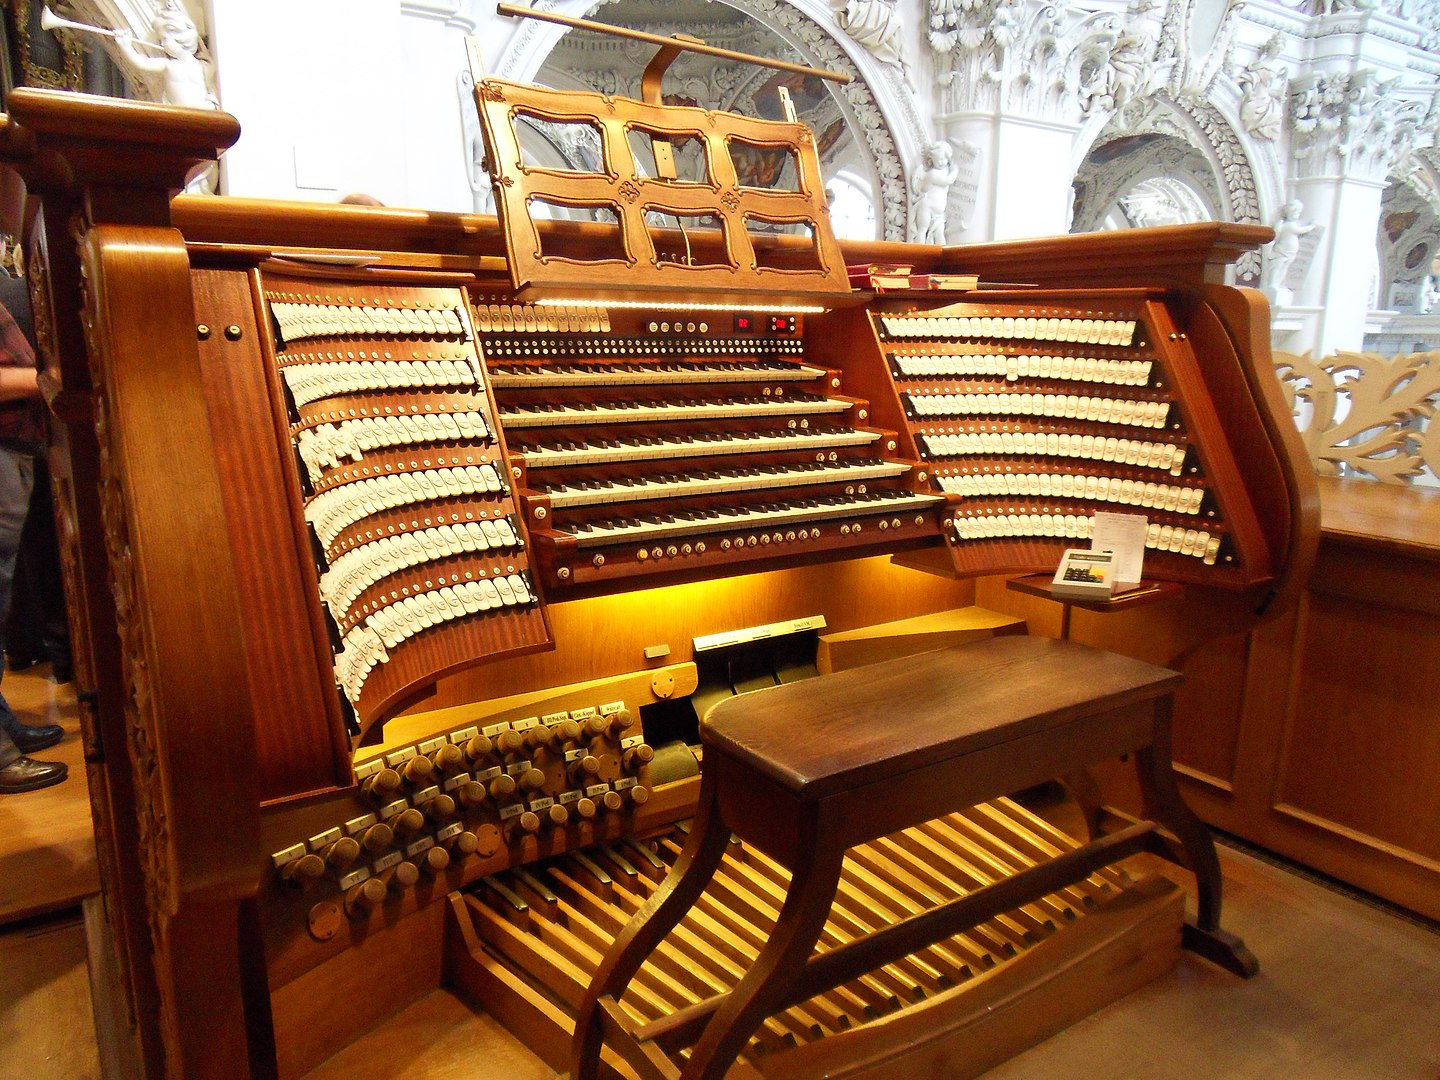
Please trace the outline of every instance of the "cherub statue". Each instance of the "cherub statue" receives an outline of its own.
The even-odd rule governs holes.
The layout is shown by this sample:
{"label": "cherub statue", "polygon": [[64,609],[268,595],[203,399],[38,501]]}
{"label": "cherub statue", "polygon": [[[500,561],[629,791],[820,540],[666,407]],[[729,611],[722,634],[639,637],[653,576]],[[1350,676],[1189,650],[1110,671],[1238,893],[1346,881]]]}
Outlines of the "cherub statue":
{"label": "cherub statue", "polygon": [[1274,226],[1276,236],[1269,246],[1261,287],[1278,304],[1289,304],[1292,292],[1285,282],[1300,249],[1301,238],[1318,228],[1315,224],[1302,221],[1300,217],[1304,205],[1297,199],[1291,199],[1283,208],[1279,219]]}
{"label": "cherub statue", "polygon": [[200,37],[195,23],[177,0],[168,0],[155,16],[153,27],[163,55],[157,56],[142,51],[128,30],[116,31],[116,43],[135,69],[161,77],[162,89],[160,101],[165,104],[197,108],[219,109],[218,99],[210,89],[207,63],[199,57]]}
{"label": "cherub statue", "polygon": [[923,152],[924,167],[913,183],[915,210],[915,240],[922,243],[942,244],[946,242],[946,220],[949,192],[958,175],[958,168],[953,162],[953,153],[949,142],[938,140],[928,145]]}

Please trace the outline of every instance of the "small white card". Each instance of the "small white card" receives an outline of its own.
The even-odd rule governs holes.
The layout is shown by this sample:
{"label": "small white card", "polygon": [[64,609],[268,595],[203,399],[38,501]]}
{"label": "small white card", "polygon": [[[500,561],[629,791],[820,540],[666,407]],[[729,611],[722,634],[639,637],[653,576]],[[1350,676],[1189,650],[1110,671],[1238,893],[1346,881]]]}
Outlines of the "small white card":
{"label": "small white card", "polygon": [[1094,518],[1090,550],[1112,552],[1114,556],[1114,578],[1117,584],[1137,584],[1143,579],[1143,561],[1148,520],[1142,515],[1096,512]]}

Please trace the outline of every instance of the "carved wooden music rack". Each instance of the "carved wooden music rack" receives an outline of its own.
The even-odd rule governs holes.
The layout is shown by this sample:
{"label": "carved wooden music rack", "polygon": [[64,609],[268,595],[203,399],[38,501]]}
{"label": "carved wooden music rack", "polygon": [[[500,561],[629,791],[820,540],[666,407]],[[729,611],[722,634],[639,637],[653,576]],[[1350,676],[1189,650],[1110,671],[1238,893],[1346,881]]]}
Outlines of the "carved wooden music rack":
{"label": "carved wooden music rack", "polygon": [[[803,123],[766,120],[658,101],[658,72],[685,43],[667,46],[645,74],[654,100],[645,102],[593,93],[554,90],[476,76],[475,94],[514,286],[523,298],[601,288],[610,293],[622,278],[627,296],[712,289],[736,298],[760,294],[820,302],[850,293],[845,263],[831,229],[814,136]],[[542,166],[526,158],[522,129],[554,126],[599,148],[590,171]],[[558,216],[577,216],[619,225],[618,236],[593,249],[548,250],[535,220],[547,210]],[[698,143],[694,174],[677,178],[671,158],[675,144]],[[749,154],[781,163],[766,176],[746,176],[738,160]],[[674,231],[654,224],[662,216],[676,222]],[[649,167],[637,157],[637,150],[654,155]],[[472,66],[478,68],[477,47],[471,42]]]}

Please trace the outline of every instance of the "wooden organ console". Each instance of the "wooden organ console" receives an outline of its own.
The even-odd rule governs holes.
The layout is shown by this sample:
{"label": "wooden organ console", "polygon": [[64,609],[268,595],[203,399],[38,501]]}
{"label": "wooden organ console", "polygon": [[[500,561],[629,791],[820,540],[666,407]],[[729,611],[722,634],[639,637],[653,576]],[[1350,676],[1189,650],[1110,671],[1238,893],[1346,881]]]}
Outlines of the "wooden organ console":
{"label": "wooden organ console", "polygon": [[[1100,508],[1146,514],[1149,571],[1248,613],[1287,587],[1315,536],[1307,473],[1268,365],[1263,300],[1220,283],[1226,265],[1269,233],[1221,224],[954,249],[847,243],[847,261],[895,259],[1034,286],[964,294],[733,295],[708,289],[632,307],[597,285],[552,305],[514,287],[499,224],[487,217],[174,195],[191,169],[237,137],[229,116],[17,90],[0,130],[0,150],[40,203],[29,242],[46,395],[56,422],[55,457],[109,943],[122,973],[111,995],[135,1076],[295,1078],[440,985],[495,1016],[555,1069],[565,1061],[572,1012],[599,957],[677,855],[697,787],[689,751],[654,739],[697,687],[685,639],[818,614],[840,631],[971,604],[975,575],[1050,568]],[[859,1061],[871,1028],[914,1038],[936,1024],[983,1034],[965,1067],[975,1073],[1169,966],[1179,943],[1175,892],[1111,868],[767,1020],[734,1074],[787,1076],[786,1053],[829,1040]],[[1077,842],[1002,798],[853,850],[828,935],[840,941],[1075,848]],[[785,875],[759,852],[739,848],[633,993],[641,1020],[685,1010],[742,971],[773,923]],[[542,221],[545,242],[575,253],[608,245],[606,226]],[[1143,958],[1108,984],[1076,959],[1108,944]],[[978,1020],[1026,987],[1032,1004],[1000,1031]]]}

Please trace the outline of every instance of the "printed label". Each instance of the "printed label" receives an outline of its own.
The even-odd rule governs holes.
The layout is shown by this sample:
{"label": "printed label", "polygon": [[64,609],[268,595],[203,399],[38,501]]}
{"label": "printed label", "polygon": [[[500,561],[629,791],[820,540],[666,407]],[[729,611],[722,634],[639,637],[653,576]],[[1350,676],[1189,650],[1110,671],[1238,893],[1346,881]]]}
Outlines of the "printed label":
{"label": "printed label", "polygon": [[371,813],[347,821],[344,825],[345,832],[352,836],[365,830],[377,823],[377,818],[375,814]]}
{"label": "printed label", "polygon": [[342,837],[341,830],[337,827],[329,829],[310,838],[308,842],[311,850],[318,850],[331,844]]}
{"label": "printed label", "polygon": [[304,843],[295,845],[276,853],[272,857],[273,866],[278,869],[304,856],[308,853]]}

